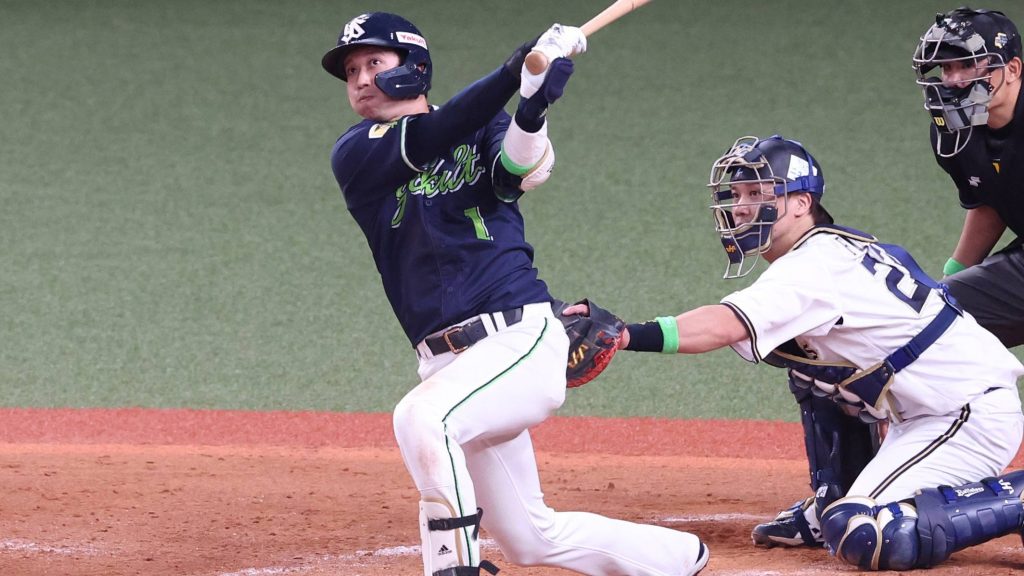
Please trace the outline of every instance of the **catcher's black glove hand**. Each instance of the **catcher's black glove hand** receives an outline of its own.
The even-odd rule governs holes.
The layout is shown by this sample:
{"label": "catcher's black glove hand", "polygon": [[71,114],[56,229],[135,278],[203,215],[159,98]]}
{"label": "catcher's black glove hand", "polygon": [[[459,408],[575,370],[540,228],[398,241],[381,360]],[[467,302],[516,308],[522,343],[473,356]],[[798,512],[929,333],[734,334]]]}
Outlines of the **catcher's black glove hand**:
{"label": "catcher's black glove hand", "polygon": [[618,349],[618,345],[625,323],[612,313],[596,305],[588,299],[583,299],[575,304],[586,304],[590,313],[565,316],[561,313],[571,305],[557,300],[552,303],[554,314],[562,323],[570,342],[566,371],[567,379],[567,387],[571,388],[583,385],[595,378],[605,369]]}

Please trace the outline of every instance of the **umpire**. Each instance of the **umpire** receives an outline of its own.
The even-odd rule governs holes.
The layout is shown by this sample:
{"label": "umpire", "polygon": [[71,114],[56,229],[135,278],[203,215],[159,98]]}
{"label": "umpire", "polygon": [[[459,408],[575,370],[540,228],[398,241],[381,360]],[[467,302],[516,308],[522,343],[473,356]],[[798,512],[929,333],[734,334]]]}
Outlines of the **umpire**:
{"label": "umpire", "polygon": [[[942,273],[954,297],[1009,348],[1024,343],[1024,214],[1024,158],[1016,155],[1024,148],[1024,101],[1019,97],[1021,88],[1021,39],[1015,24],[1001,12],[963,8],[940,14],[921,38],[912,60],[924,95],[926,109],[931,113],[930,135],[936,161],[949,174],[958,189],[960,203],[967,211],[960,238]],[[1017,236],[1008,246],[992,254],[993,249],[1007,227]]]}

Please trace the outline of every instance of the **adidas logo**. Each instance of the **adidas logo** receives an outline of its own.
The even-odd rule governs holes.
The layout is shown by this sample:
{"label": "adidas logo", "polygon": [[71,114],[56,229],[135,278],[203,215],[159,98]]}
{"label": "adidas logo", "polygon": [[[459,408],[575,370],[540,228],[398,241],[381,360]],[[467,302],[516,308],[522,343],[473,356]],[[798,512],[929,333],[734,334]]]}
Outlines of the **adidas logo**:
{"label": "adidas logo", "polygon": [[446,545],[442,545],[438,551],[438,556],[441,556],[446,555],[451,553],[451,551]]}

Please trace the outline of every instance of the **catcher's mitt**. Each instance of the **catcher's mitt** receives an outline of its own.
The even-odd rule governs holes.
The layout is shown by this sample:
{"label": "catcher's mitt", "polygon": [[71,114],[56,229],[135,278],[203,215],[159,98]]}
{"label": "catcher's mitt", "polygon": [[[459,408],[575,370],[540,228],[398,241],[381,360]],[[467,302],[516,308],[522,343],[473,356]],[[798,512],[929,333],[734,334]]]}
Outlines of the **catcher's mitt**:
{"label": "catcher's mitt", "polygon": [[552,303],[554,314],[562,323],[570,342],[566,371],[567,379],[567,387],[572,388],[583,385],[595,378],[607,367],[617,350],[624,326],[624,322],[612,313],[596,305],[588,299],[583,299],[575,304],[587,304],[589,311],[588,315],[578,314],[564,316],[561,312],[571,305],[557,300]]}

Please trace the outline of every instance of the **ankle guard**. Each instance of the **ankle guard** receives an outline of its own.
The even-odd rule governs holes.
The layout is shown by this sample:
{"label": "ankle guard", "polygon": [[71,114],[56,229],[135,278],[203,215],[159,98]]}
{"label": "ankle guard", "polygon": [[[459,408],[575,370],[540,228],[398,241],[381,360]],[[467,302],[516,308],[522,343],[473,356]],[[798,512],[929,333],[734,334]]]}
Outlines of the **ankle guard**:
{"label": "ankle guard", "polygon": [[[432,570],[438,564],[452,563],[449,554],[455,554],[455,561],[459,563],[471,563],[474,557],[478,557],[479,548],[478,543],[479,529],[483,512],[480,507],[475,514],[459,517],[427,518],[426,523],[427,532],[424,541],[425,551],[429,546],[429,553],[424,553],[424,561],[428,563],[427,568],[433,576],[480,576],[482,570],[493,575],[499,571],[495,565],[487,561],[480,561],[477,566],[467,565],[450,565],[442,569]],[[449,511],[446,506],[431,502],[421,502],[421,513],[428,516]],[[472,532],[467,535],[469,541],[466,547],[472,550],[463,550],[462,540],[458,534],[467,528],[472,528]],[[430,535],[436,532],[446,533],[440,537]]]}

